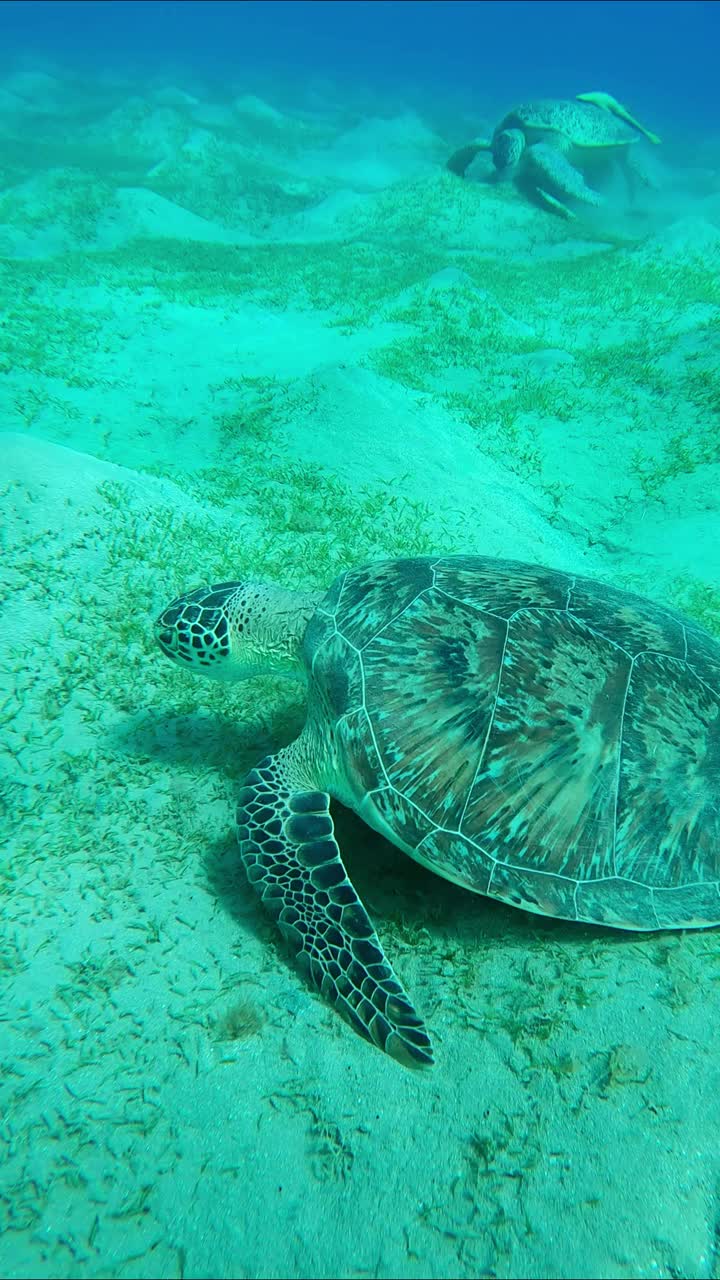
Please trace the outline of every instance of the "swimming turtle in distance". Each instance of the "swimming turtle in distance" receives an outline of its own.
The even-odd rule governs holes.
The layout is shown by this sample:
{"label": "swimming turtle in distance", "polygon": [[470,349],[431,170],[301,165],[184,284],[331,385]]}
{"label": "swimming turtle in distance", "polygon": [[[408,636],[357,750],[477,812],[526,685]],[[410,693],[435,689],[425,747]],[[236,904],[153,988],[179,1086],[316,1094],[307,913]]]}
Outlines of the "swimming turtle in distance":
{"label": "swimming turtle in distance", "polygon": [[490,150],[498,177],[512,177],[528,195],[552,210],[566,217],[575,216],[567,200],[576,200],[595,205],[601,202],[601,196],[585,179],[615,163],[621,166],[630,184],[635,178],[647,183],[647,176],[632,154],[632,148],[642,135],[655,145],[660,142],[659,137],[644,127],[611,95],[600,92],[579,94],[575,100],[549,99],[522,104],[508,113],[496,128],[491,141],[476,141],[457,150],[446,164],[449,170],[462,177],[479,151]]}
{"label": "swimming turtle in distance", "polygon": [[220,679],[237,679],[272,670],[301,676],[307,683],[307,720],[299,738],[253,767],[243,784],[237,815],[240,855],[251,883],[299,956],[313,984],[366,1038],[408,1064],[433,1061],[428,1033],[384,954],[380,940],[346,873],[333,828],[329,799],[336,798],[419,863],[460,886],[538,914],[638,931],[707,927],[720,921],[720,643],[693,621],[633,594],[566,573],[508,560],[454,556],[393,559],[344,572],[327,591],[293,593],[271,585],[233,581],[198,588],[171,602],[155,623],[159,647],[179,666]]}

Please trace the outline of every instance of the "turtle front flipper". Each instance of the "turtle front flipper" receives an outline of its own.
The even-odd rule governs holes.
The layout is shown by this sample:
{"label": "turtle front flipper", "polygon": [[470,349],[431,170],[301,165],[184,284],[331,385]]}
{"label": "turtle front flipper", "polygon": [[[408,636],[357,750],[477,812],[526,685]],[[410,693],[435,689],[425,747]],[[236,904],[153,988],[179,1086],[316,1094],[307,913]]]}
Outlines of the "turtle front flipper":
{"label": "turtle front flipper", "polygon": [[432,1064],[432,1049],[427,1032],[386,959],[369,918],[345,871],[335,837],[327,792],[301,789],[297,771],[298,742],[265,759],[246,777],[238,808],[238,833],[241,855],[249,879],[296,953],[316,989],[346,1017],[360,1034],[406,1065]]}
{"label": "turtle front flipper", "polygon": [[529,183],[540,191],[545,199],[550,193],[556,201],[563,202],[564,198],[573,198],[592,205],[598,205],[603,202],[599,193],[587,185],[581,173],[558,148],[547,143],[536,143],[525,150],[523,169],[523,180],[525,184]]}
{"label": "turtle front flipper", "polygon": [[480,151],[488,151],[492,148],[490,141],[475,141],[460,148],[453,153],[446,163],[446,170],[464,178],[467,170]]}
{"label": "turtle front flipper", "polygon": [[561,201],[542,189],[542,187],[535,185],[531,193],[539,204],[569,221],[576,219],[576,213]]}

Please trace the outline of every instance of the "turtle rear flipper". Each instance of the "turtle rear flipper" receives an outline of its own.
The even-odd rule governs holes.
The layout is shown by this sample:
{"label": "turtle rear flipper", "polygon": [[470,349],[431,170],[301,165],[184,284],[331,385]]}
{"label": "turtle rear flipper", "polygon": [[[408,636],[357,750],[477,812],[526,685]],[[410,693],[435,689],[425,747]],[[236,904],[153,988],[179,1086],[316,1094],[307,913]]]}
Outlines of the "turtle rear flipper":
{"label": "turtle rear flipper", "polygon": [[620,157],[620,168],[624,176],[629,197],[632,201],[636,196],[639,189],[658,191],[658,183],[641,156],[637,156],[637,148],[627,148]]}
{"label": "turtle rear flipper", "polygon": [[524,154],[523,171],[524,182],[530,181],[547,199],[550,192],[554,201],[562,203],[562,197],[571,197],[592,205],[602,204],[602,199],[598,192],[588,186],[579,170],[573,166],[560,149],[540,141],[527,148]]}
{"label": "turtle rear flipper", "polygon": [[294,950],[316,989],[367,1039],[406,1065],[432,1064],[433,1058],[429,1035],[386,959],[370,920],[344,868],[335,838],[327,792],[304,789],[297,763],[301,756],[300,739],[274,756],[268,756],[246,777],[238,808],[238,838],[248,878]]}
{"label": "turtle rear flipper", "polygon": [[446,169],[463,178],[467,170],[472,162],[481,151],[487,151],[491,149],[491,143],[486,141],[477,141],[466,145],[454,152],[446,163]]}

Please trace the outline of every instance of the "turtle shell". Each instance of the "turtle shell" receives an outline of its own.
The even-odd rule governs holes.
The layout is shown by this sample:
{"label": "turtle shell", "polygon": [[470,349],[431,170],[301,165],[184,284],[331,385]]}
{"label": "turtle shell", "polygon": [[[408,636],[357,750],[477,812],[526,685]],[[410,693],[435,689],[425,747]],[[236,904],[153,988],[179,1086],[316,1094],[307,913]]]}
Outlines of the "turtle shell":
{"label": "turtle shell", "polygon": [[571,575],[517,562],[478,557],[397,559],[347,572],[335,582],[308,625],[303,650],[310,677],[310,726],[321,754],[320,772],[327,789],[414,858],[457,884],[538,913],[637,930],[706,926],[720,921],[720,644],[698,625],[638,596]]}
{"label": "turtle shell", "polygon": [[568,100],[542,100],[520,105],[511,111],[496,128],[496,134],[507,129],[519,129],[525,134],[527,141],[531,143],[548,134],[560,134],[577,148],[621,147],[636,142],[639,137],[627,123],[609,112],[593,104]]}

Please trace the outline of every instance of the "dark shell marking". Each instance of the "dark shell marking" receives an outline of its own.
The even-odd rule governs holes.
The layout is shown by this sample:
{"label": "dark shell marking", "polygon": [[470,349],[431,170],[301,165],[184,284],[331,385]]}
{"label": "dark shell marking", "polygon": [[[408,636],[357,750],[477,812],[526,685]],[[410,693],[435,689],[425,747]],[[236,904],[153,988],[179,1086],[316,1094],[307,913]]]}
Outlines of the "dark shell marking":
{"label": "dark shell marking", "polygon": [[313,674],[310,714],[328,751],[326,784],[333,792],[419,861],[458,884],[544,914],[635,929],[701,926],[720,923],[720,644],[694,623],[634,595],[573,576],[515,562],[469,557],[388,561],[350,572],[336,581],[307,629],[304,654]]}

